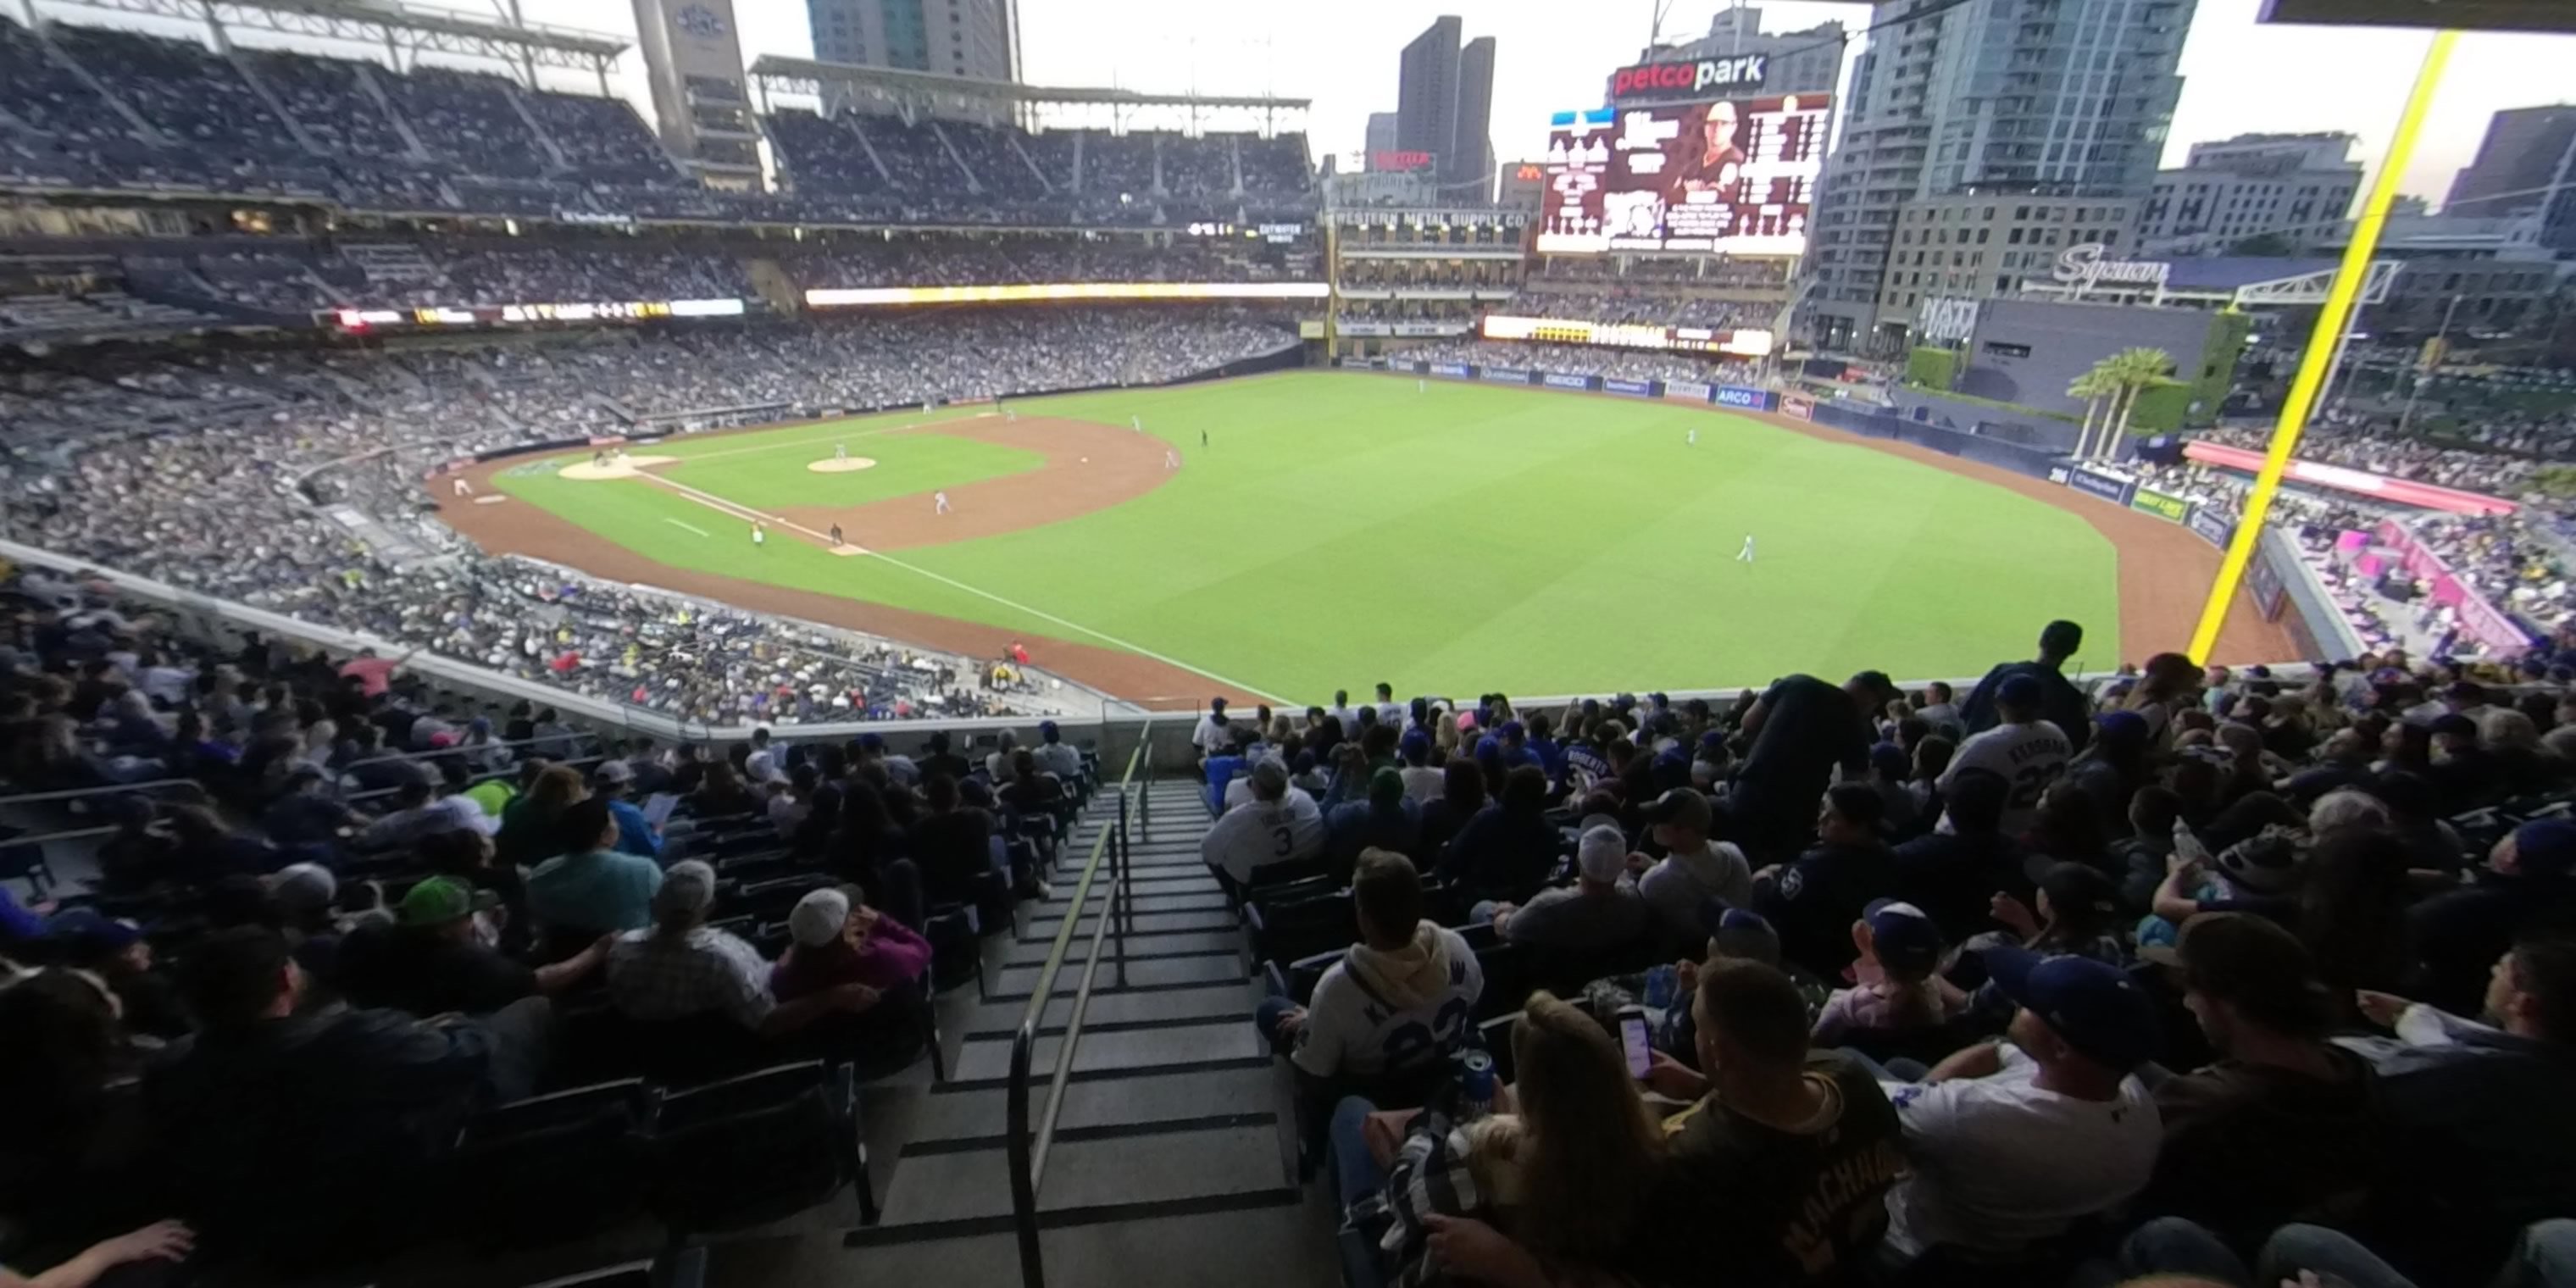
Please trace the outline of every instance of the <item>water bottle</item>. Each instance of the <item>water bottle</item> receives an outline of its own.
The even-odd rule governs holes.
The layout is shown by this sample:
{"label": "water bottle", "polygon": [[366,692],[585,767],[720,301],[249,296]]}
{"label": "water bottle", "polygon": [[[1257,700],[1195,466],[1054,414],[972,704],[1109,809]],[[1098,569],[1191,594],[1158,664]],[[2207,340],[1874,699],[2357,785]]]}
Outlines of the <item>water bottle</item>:
{"label": "water bottle", "polygon": [[1645,976],[1645,1003],[1650,1008],[1659,1011],[1669,1009],[1673,1003],[1677,984],[1677,969],[1671,965],[1660,965],[1650,969]]}
{"label": "water bottle", "polygon": [[1462,1091],[1462,1122],[1472,1122],[1491,1114],[1495,1093],[1495,1076],[1491,1055],[1481,1050],[1469,1049],[1462,1053],[1460,1059],[1460,1079]]}

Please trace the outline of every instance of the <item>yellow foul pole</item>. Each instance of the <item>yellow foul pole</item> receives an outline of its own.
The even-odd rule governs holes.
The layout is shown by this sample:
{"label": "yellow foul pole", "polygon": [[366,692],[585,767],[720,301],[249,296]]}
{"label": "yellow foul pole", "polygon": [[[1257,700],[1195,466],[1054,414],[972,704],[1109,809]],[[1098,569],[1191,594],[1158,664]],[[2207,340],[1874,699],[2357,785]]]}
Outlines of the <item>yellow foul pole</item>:
{"label": "yellow foul pole", "polygon": [[2453,30],[2435,32],[2305,351],[2234,537],[2224,557],[2188,650],[2193,660],[2205,662],[2215,646],[2285,470],[2332,363],[2333,356],[2349,322],[2405,168],[2458,36]]}

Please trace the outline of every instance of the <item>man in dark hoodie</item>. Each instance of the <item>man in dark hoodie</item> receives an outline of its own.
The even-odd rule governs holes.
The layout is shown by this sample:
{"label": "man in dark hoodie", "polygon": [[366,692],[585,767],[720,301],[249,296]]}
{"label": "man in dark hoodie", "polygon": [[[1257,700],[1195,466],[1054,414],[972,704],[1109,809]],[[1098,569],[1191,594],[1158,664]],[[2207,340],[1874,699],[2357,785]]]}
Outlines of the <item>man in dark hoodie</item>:
{"label": "man in dark hoodie", "polygon": [[2365,1059],[2327,1040],[2337,1009],[2298,939],[2272,921],[2248,913],[2209,913],[2187,921],[2170,959],[2180,966],[2184,1001],[2220,1059],[2193,1072],[2165,1080],[2154,1091],[2165,1137],[2142,1209],[2197,1220],[2241,1252],[2250,1253],[2276,1228],[2294,1221],[2343,1225],[2357,1218],[2384,1169],[2388,1129],[2375,1076]]}
{"label": "man in dark hoodie", "polygon": [[2524,929],[2549,923],[2576,904],[2576,821],[2540,820],[2526,823],[2497,842],[2471,884],[2424,900],[2409,911],[2409,923],[2423,967],[2422,999],[2454,1014],[2475,1014],[2483,999],[2491,967]]}

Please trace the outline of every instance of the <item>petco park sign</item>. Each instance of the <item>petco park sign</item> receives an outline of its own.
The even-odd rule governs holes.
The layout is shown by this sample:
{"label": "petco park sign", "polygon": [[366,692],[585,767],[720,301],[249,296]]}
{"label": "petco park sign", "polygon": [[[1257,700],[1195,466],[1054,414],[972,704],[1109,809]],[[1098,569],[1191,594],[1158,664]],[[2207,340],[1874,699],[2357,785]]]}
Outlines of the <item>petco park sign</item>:
{"label": "petco park sign", "polygon": [[1722,90],[1735,91],[1758,88],[1767,76],[1767,54],[1748,54],[1689,62],[1665,62],[1641,64],[1617,70],[1611,79],[1610,97],[1613,102],[1647,98],[1666,99],[1701,95],[1715,97],[1710,91]]}
{"label": "petco park sign", "polygon": [[2108,247],[2100,243],[2083,243],[2066,248],[2059,256],[2052,275],[2055,280],[2071,287],[2074,294],[2080,295],[2105,282],[2126,286],[2150,287],[2162,291],[2170,275],[2171,264],[2159,261],[2130,261],[2106,259]]}

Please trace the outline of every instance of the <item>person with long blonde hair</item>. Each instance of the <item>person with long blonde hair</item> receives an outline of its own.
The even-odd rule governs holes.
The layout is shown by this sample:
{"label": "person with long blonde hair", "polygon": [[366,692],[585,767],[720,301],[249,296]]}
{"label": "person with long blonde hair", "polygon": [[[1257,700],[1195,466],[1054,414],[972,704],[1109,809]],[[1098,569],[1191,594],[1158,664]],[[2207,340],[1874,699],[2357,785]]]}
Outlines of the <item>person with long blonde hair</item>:
{"label": "person with long blonde hair", "polygon": [[1664,1141],[1627,1071],[1619,1045],[1590,1015],[1544,991],[1532,994],[1512,1032],[1514,1112],[1483,1119],[1467,1128],[1470,1168],[1495,1210],[1499,1226],[1537,1253],[1586,1260],[1605,1258],[1623,1247],[1658,1176]]}

